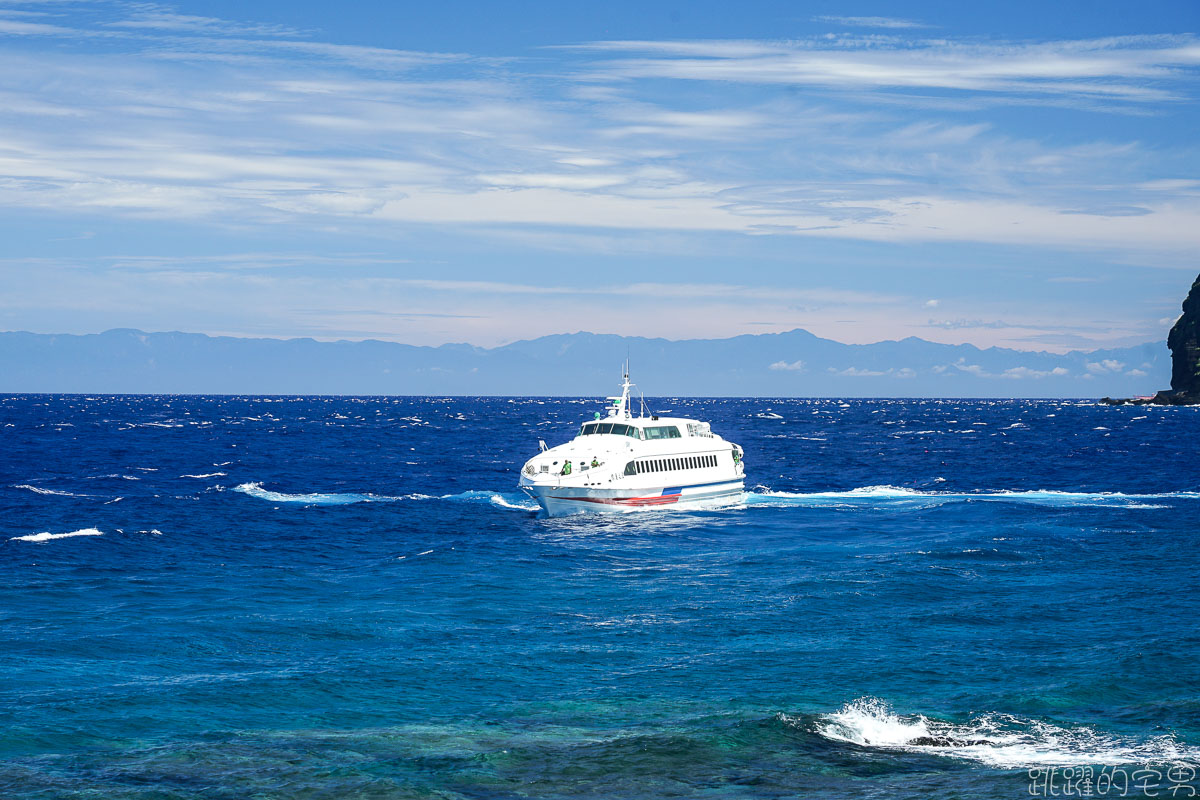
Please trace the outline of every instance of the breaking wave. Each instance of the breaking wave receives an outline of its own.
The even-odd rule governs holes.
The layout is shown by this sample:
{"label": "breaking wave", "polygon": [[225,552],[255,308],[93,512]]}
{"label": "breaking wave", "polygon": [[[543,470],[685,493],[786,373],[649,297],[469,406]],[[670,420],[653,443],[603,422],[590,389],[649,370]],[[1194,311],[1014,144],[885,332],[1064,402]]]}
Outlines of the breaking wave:
{"label": "breaking wave", "polygon": [[801,493],[764,490],[747,492],[745,496],[745,505],[764,506],[800,506],[827,507],[831,505],[853,506],[894,505],[933,506],[956,502],[1005,502],[1067,507],[1098,506],[1146,509],[1163,507],[1146,501],[1183,500],[1200,500],[1200,492],[1175,492],[1144,494],[1131,494],[1115,492],[1075,492],[1051,490],[1012,490],[969,492],[928,491],[885,485],[856,488],[844,491]]}
{"label": "breaking wave", "polygon": [[[828,739],[864,747],[928,753],[969,760],[1000,768],[1027,768],[1094,764],[1111,765],[1158,763],[1200,763],[1200,749],[1181,744],[1172,736],[1162,735],[1138,741],[1126,739],[1085,726],[1069,727],[1002,714],[982,714],[958,724],[917,715],[897,716],[883,700],[867,697],[848,703],[836,712],[819,716],[814,727],[818,734]],[[786,724],[801,725],[799,718],[779,715]]]}
{"label": "breaking wave", "polygon": [[44,542],[57,539],[81,536],[102,536],[103,532],[95,528],[88,528],[65,533],[54,533],[44,532],[22,536],[13,537],[9,540],[13,541]]}

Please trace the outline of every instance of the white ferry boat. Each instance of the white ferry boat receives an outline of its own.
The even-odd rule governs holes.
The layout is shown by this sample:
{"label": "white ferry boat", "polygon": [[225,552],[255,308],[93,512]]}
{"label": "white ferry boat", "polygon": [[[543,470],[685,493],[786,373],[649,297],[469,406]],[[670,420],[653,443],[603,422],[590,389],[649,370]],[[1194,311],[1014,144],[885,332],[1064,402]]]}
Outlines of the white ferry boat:
{"label": "white ferry boat", "polygon": [[537,501],[549,516],[595,511],[616,511],[673,506],[684,506],[739,498],[744,490],[743,449],[712,432],[708,423],[684,418],[646,416],[644,402],[637,417],[630,410],[630,381],[626,372],[620,397],[609,397],[608,415],[583,424],[578,435],[569,442],[548,449],[542,441],[542,451],[522,466],[519,488]]}

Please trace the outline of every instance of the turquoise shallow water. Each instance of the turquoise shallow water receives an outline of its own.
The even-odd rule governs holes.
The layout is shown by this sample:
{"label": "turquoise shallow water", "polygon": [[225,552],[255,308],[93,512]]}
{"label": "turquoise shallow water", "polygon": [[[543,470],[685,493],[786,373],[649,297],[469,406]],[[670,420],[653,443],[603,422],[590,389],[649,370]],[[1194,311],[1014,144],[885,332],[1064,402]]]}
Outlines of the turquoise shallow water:
{"label": "turquoise shallow water", "polygon": [[662,400],[655,407],[705,419],[747,451],[748,491],[743,503],[724,509],[543,520],[515,489],[517,469],[541,438],[556,444],[598,405],[594,401],[412,398],[0,398],[0,665],[0,795],[7,798],[342,797],[1029,797],[1030,768],[1154,769],[1179,785],[1200,761],[1200,601],[1196,597],[1200,414],[1194,409],[1112,408],[1061,401],[864,401]]}

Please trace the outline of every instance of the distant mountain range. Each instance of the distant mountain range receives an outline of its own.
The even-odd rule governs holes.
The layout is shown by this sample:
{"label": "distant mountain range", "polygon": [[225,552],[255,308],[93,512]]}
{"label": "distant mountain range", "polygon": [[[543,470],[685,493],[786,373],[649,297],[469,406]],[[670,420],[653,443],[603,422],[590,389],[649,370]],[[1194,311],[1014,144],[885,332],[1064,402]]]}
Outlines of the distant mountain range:
{"label": "distant mountain range", "polygon": [[1115,349],[1058,354],[935,343],[916,338],[854,346],[822,338],[801,329],[775,334],[744,335],[726,339],[677,341],[585,333],[554,335],[487,349],[462,344],[422,347],[374,340],[321,342],[310,339],[257,339],[117,329],[90,336],[0,332],[0,393],[116,393],[597,396],[615,392],[623,360],[631,358],[633,377],[647,396],[1020,397],[1091,397],[1148,394],[1169,384],[1171,358],[1162,342]]}

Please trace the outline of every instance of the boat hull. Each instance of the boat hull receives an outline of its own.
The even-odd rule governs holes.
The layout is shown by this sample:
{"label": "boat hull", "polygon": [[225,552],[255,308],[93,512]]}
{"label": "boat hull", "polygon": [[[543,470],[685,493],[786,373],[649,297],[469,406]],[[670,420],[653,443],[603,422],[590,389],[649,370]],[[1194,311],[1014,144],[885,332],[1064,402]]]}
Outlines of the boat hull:
{"label": "boat hull", "polygon": [[717,505],[738,500],[744,492],[744,480],[738,479],[697,485],[632,489],[604,489],[580,487],[522,485],[521,489],[539,504],[547,515],[553,517],[583,513],[625,512],[643,510]]}

